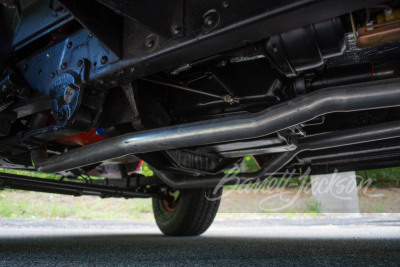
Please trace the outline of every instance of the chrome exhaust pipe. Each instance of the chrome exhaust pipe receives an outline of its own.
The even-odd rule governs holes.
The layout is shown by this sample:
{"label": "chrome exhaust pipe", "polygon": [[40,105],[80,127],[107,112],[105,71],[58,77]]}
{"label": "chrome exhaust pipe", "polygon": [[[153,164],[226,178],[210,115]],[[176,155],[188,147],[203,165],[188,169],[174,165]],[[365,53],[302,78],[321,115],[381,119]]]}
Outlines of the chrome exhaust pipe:
{"label": "chrome exhaust pipe", "polygon": [[400,79],[387,80],[349,85],[323,89],[272,107],[257,113],[230,118],[219,119],[185,124],[125,134],[94,144],[51,157],[47,158],[42,149],[34,149],[31,153],[33,163],[39,172],[51,173],[68,170],[127,155],[216,143],[253,138],[264,136],[312,119],[325,114],[336,112],[346,112],[400,106]]}

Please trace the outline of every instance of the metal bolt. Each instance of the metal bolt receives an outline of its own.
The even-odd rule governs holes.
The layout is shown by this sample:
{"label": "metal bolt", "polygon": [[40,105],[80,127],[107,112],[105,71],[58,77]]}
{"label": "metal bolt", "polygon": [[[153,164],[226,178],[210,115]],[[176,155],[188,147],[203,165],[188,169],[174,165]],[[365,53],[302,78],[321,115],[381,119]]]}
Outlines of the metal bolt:
{"label": "metal bolt", "polygon": [[77,65],[79,67],[81,67],[83,64],[83,60],[78,60]]}
{"label": "metal bolt", "polygon": [[7,88],[5,84],[2,89],[3,92],[6,92],[7,90]]}
{"label": "metal bolt", "polygon": [[208,16],[204,18],[204,22],[206,26],[212,26],[214,24],[214,20],[212,16]]}
{"label": "metal bolt", "polygon": [[64,61],[61,65],[62,70],[63,69],[66,69],[67,65],[66,61],[65,63]]}
{"label": "metal bolt", "polygon": [[223,4],[224,9],[225,8],[229,7],[229,2],[228,1],[224,1]]}
{"label": "metal bolt", "polygon": [[24,71],[27,71],[28,67],[28,65],[26,63],[23,68]]}
{"label": "metal bolt", "polygon": [[152,48],[154,45],[154,40],[151,40],[147,42],[146,47],[148,48]]}
{"label": "metal bolt", "polygon": [[62,114],[59,112],[55,111],[51,111],[51,115],[56,116],[54,117],[58,117]]}
{"label": "metal bolt", "polygon": [[53,72],[50,74],[50,78],[53,79],[55,77],[55,73]]}
{"label": "metal bolt", "polygon": [[177,28],[175,28],[173,33],[175,34],[173,35],[179,35],[183,32],[182,31],[178,26]]}
{"label": "metal bolt", "polygon": [[67,47],[67,48],[71,48],[73,44],[72,42],[68,42]]}
{"label": "metal bolt", "polygon": [[92,33],[89,33],[88,36],[90,38],[94,37],[93,36]]}
{"label": "metal bolt", "polygon": [[103,56],[101,59],[101,63],[103,64],[107,63],[108,59],[108,57],[107,56]]}
{"label": "metal bolt", "polygon": [[49,59],[50,55],[48,52],[46,55]]}

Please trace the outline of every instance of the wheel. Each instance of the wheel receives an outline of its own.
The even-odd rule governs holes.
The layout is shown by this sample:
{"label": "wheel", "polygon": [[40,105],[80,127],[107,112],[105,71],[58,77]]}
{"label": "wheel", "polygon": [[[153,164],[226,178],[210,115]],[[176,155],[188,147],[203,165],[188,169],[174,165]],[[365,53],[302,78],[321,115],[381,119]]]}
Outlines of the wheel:
{"label": "wheel", "polygon": [[175,196],[179,194],[174,201],[168,201],[155,198],[152,201],[155,220],[159,228],[165,235],[176,236],[195,236],[204,233],[209,227],[213,221],[217,212],[221,200],[218,198],[218,200],[207,200],[206,196],[211,199],[221,196],[222,188],[221,188],[214,194],[214,188],[202,188],[198,189],[188,189],[177,191],[175,192]]}

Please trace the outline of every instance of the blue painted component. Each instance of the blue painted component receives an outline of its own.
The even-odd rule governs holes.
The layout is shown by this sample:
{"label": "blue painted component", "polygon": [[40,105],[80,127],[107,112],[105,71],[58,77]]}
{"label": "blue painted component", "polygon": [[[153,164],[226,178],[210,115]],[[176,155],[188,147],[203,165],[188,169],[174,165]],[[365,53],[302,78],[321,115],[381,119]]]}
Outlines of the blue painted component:
{"label": "blue painted component", "polygon": [[109,137],[105,132],[103,128],[96,128],[96,134],[104,137],[109,138]]}

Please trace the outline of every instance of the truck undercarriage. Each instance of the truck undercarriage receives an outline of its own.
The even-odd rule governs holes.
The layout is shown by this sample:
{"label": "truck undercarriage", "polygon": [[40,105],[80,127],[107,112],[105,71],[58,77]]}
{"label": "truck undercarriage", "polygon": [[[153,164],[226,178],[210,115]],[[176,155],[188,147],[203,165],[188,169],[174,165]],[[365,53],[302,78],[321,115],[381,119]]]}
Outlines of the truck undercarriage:
{"label": "truck undercarriage", "polygon": [[[288,170],[300,173],[309,168],[311,174],[331,173],[336,169],[341,171],[374,169],[399,166],[400,120],[400,1],[308,1],[257,1],[251,4],[245,1],[155,1],[137,2],[110,0],[77,1],[73,0],[3,0],[0,9],[0,167],[58,174],[70,181],[45,180],[0,173],[0,187],[75,195],[95,195],[103,197],[152,197],[157,222],[164,233],[174,235],[194,235],[204,232],[213,219],[179,230],[182,222],[170,214],[188,212],[189,204],[201,197],[221,194],[221,189],[215,190],[228,171],[239,165],[245,156],[252,156],[259,167],[258,172],[238,174],[223,185],[260,181],[280,172]],[[216,214],[219,203],[202,204],[193,213]],[[145,177],[136,173],[143,161],[154,171],[154,177]],[[106,178],[94,180],[91,176]]]}

